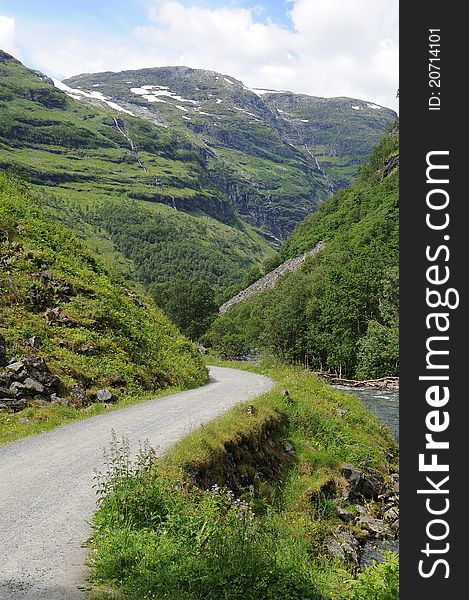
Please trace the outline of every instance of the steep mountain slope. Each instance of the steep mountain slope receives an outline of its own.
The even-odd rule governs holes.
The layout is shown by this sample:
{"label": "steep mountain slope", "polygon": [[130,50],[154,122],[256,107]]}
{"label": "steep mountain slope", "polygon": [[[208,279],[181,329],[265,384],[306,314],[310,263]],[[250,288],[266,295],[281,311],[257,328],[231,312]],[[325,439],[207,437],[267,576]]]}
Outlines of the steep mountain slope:
{"label": "steep mountain slope", "polygon": [[[176,277],[206,281],[221,296],[227,288],[238,289],[248,272],[274,254],[273,250],[321,201],[355,169],[393,114],[386,109],[367,107],[355,110],[347,99],[331,100],[251,91],[234,78],[211,72],[175,67],[79,76],[61,84],[25,67],[10,55],[0,52],[0,167],[16,172],[42,192],[42,202],[51,218],[71,227],[102,258],[119,267],[128,279],[150,286],[167,283]],[[322,152],[334,167],[328,174],[317,157]],[[355,131],[359,132],[356,145],[353,141]]]}
{"label": "steep mountain slope", "polygon": [[325,246],[314,256],[304,261],[302,268],[280,279],[275,288],[255,295],[248,300],[235,304],[214,322],[208,337],[215,347],[229,355],[238,355],[263,349],[291,362],[300,361],[317,369],[328,369],[346,375],[364,378],[398,374],[399,349],[398,344],[398,236],[399,232],[398,209],[399,158],[398,149],[398,128],[397,124],[372,153],[356,182],[326,201],[296,229],[281,251],[284,260],[307,253],[322,240]]}
{"label": "steep mountain slope", "polygon": [[347,98],[332,98],[328,99],[290,93],[266,93],[262,95],[264,101],[272,110],[276,110],[288,124],[289,135],[296,146],[302,146],[316,160],[330,185],[333,192],[350,184],[357,173],[357,167],[366,160],[372,149],[380,141],[385,129],[396,116],[394,112],[369,102]]}
{"label": "steep mountain slope", "polygon": [[316,98],[288,93],[268,93],[264,90],[251,90],[233,77],[214,72],[183,67],[164,67],[133,71],[79,75],[64,82],[75,91],[68,90],[75,97],[94,102],[100,97],[118,104],[126,110],[184,132],[201,148],[214,179],[246,221],[281,240],[333,190],[350,182],[360,164],[380,139],[386,127],[395,117],[395,112],[358,100],[345,98],[333,99]]}
{"label": "steep mountain slope", "polygon": [[[25,356],[20,362],[0,371],[0,405],[18,410],[31,403],[39,406],[60,405],[60,401],[51,397],[51,391],[62,397],[69,398],[76,408],[82,408],[95,399],[98,388],[110,388],[114,396],[120,392],[142,393],[171,385],[186,387],[203,383],[206,379],[206,371],[195,348],[145,296],[140,297],[94,258],[76,238],[63,227],[51,224],[42,211],[36,197],[27,191],[25,187],[0,174],[0,332],[0,367],[5,367],[7,361]],[[54,375],[48,373],[42,359]],[[107,394],[108,401],[115,399]]]}
{"label": "steep mountain slope", "polygon": [[241,281],[244,271],[273,252],[270,246],[238,216],[206,167],[203,154],[188,138],[169,129],[131,115],[102,101],[99,107],[84,105],[54,87],[49,79],[26,68],[6,53],[0,53],[0,167],[15,171],[43,192],[43,202],[52,217],[73,228],[114,264],[121,264],[123,270],[144,283],[163,282],[177,275],[200,278],[219,288]]}

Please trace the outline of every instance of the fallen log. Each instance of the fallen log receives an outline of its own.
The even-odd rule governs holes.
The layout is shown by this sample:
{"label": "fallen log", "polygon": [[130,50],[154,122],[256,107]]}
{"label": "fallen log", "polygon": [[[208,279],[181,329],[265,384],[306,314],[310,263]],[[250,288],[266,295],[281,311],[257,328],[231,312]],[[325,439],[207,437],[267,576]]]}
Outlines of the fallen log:
{"label": "fallen log", "polygon": [[375,379],[363,380],[357,380],[342,378],[332,374],[324,372],[315,372],[315,374],[318,378],[328,382],[329,383],[335,385],[343,385],[349,387],[367,387],[387,389],[392,389],[396,390],[399,389],[399,377],[384,377]]}

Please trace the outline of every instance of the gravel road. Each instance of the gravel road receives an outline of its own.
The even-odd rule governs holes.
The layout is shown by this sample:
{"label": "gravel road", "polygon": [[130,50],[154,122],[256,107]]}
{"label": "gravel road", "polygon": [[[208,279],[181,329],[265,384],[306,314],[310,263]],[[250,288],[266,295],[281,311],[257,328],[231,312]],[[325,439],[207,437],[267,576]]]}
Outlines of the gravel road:
{"label": "gravel road", "polygon": [[209,421],[235,404],[259,396],[274,386],[270,379],[244,371],[210,366],[210,382],[201,388],[175,394],[107,414],[62,426],[50,432],[28,438],[0,447],[0,600],[84,600],[86,550],[80,545],[91,533],[90,522],[95,508],[96,496],[92,487],[95,470],[103,468],[103,448],[108,447],[113,429],[119,438],[127,437],[133,449],[138,449],[139,440],[148,440],[160,453],[201,424]]}

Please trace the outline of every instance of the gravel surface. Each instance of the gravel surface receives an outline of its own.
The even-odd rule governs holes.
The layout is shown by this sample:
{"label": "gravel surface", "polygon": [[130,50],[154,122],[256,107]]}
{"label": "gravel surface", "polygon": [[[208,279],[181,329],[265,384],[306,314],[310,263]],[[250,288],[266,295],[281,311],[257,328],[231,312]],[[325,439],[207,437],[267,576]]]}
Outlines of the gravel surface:
{"label": "gravel surface", "polygon": [[160,453],[201,424],[211,420],[237,403],[259,396],[274,386],[270,379],[244,371],[210,366],[210,382],[205,386],[63,426],[47,433],[31,437],[0,447],[0,600],[83,600],[86,576],[86,550],[80,546],[91,534],[90,522],[95,509],[96,497],[93,488],[95,469],[103,469],[103,447],[108,449],[113,429],[119,439],[123,436],[129,439],[132,449],[137,450],[139,441],[148,440]]}

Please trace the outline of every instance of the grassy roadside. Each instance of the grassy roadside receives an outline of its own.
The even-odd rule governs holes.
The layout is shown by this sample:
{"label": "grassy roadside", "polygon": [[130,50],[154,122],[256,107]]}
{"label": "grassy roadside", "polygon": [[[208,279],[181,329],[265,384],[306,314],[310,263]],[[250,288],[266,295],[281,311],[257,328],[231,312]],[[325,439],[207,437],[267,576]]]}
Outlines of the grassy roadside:
{"label": "grassy roadside", "polygon": [[106,405],[99,403],[93,404],[84,409],[78,409],[71,406],[36,407],[32,406],[17,413],[0,412],[0,445],[12,442],[33,435],[44,433],[62,425],[75,421],[84,420],[100,414],[108,413],[125,408],[132,405],[159,398],[182,391],[188,387],[177,386],[151,392],[135,392],[123,394],[114,405]]}
{"label": "grassy roadside", "polygon": [[[228,600],[394,600],[398,598],[398,575],[397,558],[390,554],[385,563],[373,565],[359,574],[354,564],[331,557],[327,550],[327,543],[337,530],[345,527],[338,515],[338,505],[354,514],[356,505],[339,499],[344,483],[340,465],[348,463],[388,480],[397,449],[390,432],[353,397],[336,391],[303,369],[275,364],[251,365],[216,361],[217,365],[241,368],[271,377],[277,383],[273,390],[253,401],[238,406],[185,438],[157,461],[149,450],[143,450],[136,465],[128,462],[124,443],[115,442],[108,472],[99,482],[100,506],[95,518],[90,558],[93,600],[129,599]],[[294,459],[286,464],[280,481],[270,481],[266,477],[235,493],[223,483],[223,464],[236,445],[257,448],[258,461],[265,460],[270,448],[290,444],[294,449]],[[332,482],[339,488],[335,499],[321,493]],[[346,526],[358,539],[366,534],[356,524]],[[270,441],[265,439],[266,423],[270,432]],[[204,474],[204,485],[200,485],[200,473]]]}

